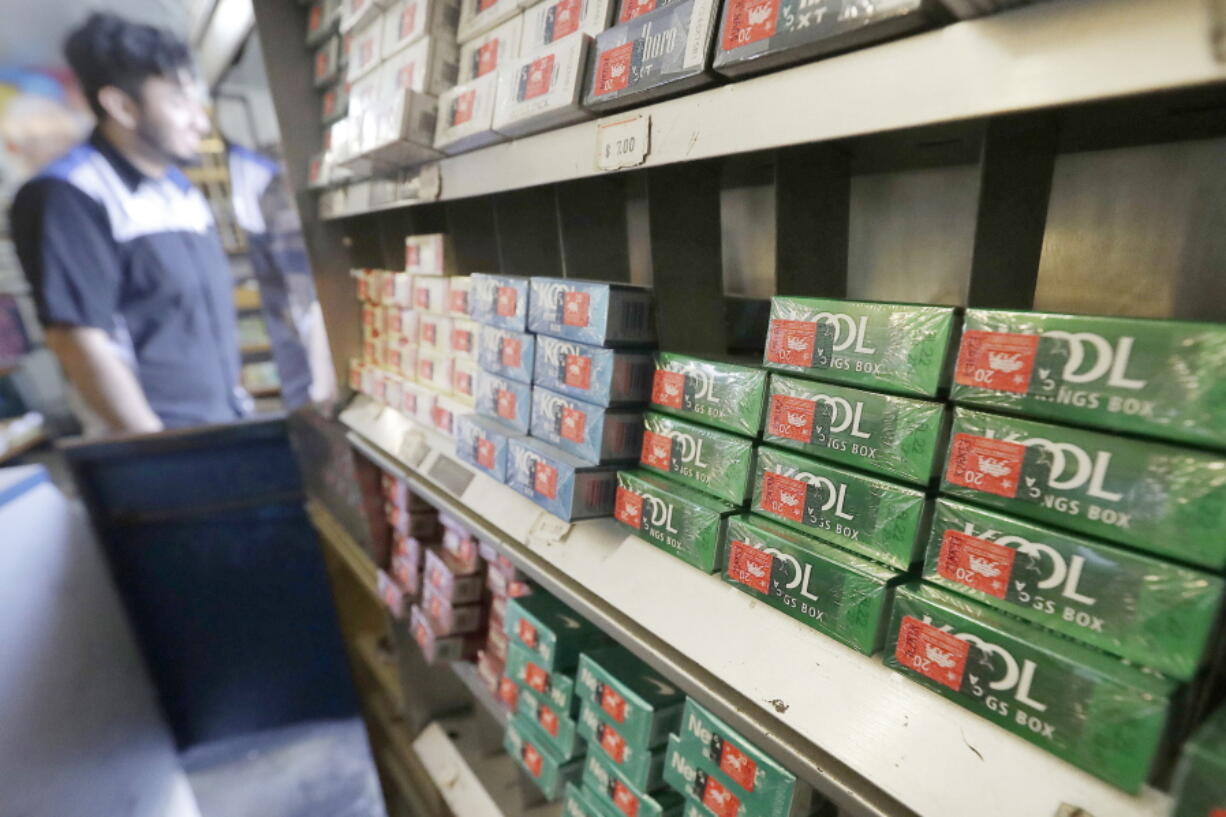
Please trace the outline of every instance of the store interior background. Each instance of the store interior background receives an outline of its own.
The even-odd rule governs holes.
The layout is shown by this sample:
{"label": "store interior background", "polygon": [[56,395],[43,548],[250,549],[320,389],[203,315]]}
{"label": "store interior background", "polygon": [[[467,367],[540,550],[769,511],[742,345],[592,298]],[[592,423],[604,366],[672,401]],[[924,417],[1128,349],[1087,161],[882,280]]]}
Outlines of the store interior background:
{"label": "store interior background", "polygon": [[[13,432],[0,445],[0,474],[0,496],[19,486],[30,465],[45,466],[53,480],[0,507],[0,571],[7,591],[0,595],[0,812],[36,817],[85,813],[123,817],[379,817],[383,807],[363,728],[356,716],[298,719],[269,728],[232,728],[227,736],[184,747],[176,738],[159,705],[153,680],[63,456],[49,442],[78,432],[59,366],[41,340],[26,286],[5,224],[0,239],[0,307],[20,310],[22,338],[4,334],[13,327],[0,320],[0,429]],[[65,34],[100,4],[84,0],[37,4],[2,0],[0,10],[11,23],[0,28],[0,207],[6,215],[14,192],[37,167],[84,137],[93,123],[67,75],[60,49]],[[180,32],[195,45],[201,70],[212,91],[215,122],[227,140],[276,156],[279,136],[249,2],[185,0],[116,0],[105,5],[109,11]],[[250,270],[240,251],[230,256],[238,288],[255,289]],[[274,416],[282,409],[272,389],[257,401],[257,411]],[[272,365],[267,353],[244,356],[244,364]]]}
{"label": "store interior background", "polygon": [[[19,561],[13,550],[0,549],[0,576],[39,575],[36,583],[9,582],[16,591],[0,594],[0,713],[27,712],[28,723],[0,717],[0,794],[38,769],[38,761],[68,751],[81,734],[94,733],[107,751],[90,752],[91,763],[62,777],[64,803],[88,796],[97,814],[196,816],[200,812],[100,559],[69,559],[92,536],[66,476],[58,477],[64,496],[47,494],[43,508],[62,515],[56,549],[39,547],[36,560]],[[1055,171],[1037,288],[1036,310],[1226,320],[1226,234],[1214,228],[1226,219],[1226,138],[1210,138],[1060,153]],[[971,269],[979,179],[973,132],[933,132],[933,161],[909,160],[904,168],[875,173],[870,156],[852,180],[847,297],[964,304]],[[0,9],[12,23],[0,28],[0,197],[3,209],[30,168],[31,145],[71,144],[89,127],[80,105],[65,100],[59,46],[65,31],[96,3],[85,0],[35,4],[2,0]],[[279,137],[249,0],[112,0],[108,10],[175,28],[200,46],[201,69],[214,92],[217,122],[225,136],[250,147],[276,150]],[[725,293],[757,298],[775,295],[773,159],[748,157],[725,162],[721,187],[722,251]],[[30,350],[0,365],[0,421],[38,412],[50,437],[73,432],[74,426],[61,375],[50,353],[41,347],[11,243],[0,237],[0,299],[9,294],[26,316]],[[632,281],[649,284],[652,279],[645,192],[631,177],[627,206]],[[1222,111],[1189,104],[1177,115],[1219,133]],[[332,805],[329,815],[368,817],[362,792],[343,806]],[[247,803],[250,812],[220,810],[202,817],[270,814],[267,804]],[[28,668],[36,664],[48,678],[72,678],[39,690]],[[46,462],[61,476],[56,460],[43,447],[21,461]],[[311,768],[306,753],[284,756],[301,771]],[[38,753],[25,738],[41,730],[48,736]],[[0,525],[39,525],[37,521],[0,516]],[[135,804],[126,812],[107,810],[106,802]],[[57,663],[84,654],[94,663]],[[965,163],[949,160],[965,149]],[[209,39],[213,23],[225,30]]]}

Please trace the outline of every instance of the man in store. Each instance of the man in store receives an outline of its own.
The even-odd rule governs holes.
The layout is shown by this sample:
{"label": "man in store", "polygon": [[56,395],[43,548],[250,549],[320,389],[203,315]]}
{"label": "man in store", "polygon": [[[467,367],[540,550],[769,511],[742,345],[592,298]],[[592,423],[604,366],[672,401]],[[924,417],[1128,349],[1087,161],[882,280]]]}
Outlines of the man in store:
{"label": "man in store", "polygon": [[234,420],[246,413],[250,400],[239,387],[240,364],[231,274],[207,202],[178,168],[196,161],[201,140],[210,127],[187,45],[170,32],[107,14],[94,14],[66,40],[65,55],[96,117],[98,125],[87,141],[52,163],[18,192],[9,218],[19,258],[33,289],[47,341],[88,410],[111,433],[142,432]]}

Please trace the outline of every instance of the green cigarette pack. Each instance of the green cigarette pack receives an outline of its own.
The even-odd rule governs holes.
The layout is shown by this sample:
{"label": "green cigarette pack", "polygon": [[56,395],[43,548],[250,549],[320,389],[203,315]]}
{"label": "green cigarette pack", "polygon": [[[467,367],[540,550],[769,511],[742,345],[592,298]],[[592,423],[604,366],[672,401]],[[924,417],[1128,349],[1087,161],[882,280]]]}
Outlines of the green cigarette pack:
{"label": "green cigarette pack", "polygon": [[955,307],[779,296],[772,299],[764,362],[767,367],[848,385],[903,394],[930,397],[940,394],[947,383],[951,348],[960,316]]}
{"label": "green cigarette pack", "polygon": [[761,429],[767,373],[763,369],[661,351],[657,356],[651,396],[651,407],[677,416],[750,437],[756,437]]}
{"label": "green cigarette pack", "polygon": [[549,703],[528,692],[521,690],[516,706],[519,716],[537,726],[540,736],[562,761],[570,760],[583,754],[585,750],[584,742],[578,738],[576,724],[567,712],[556,709]]}
{"label": "green cigarette pack", "polygon": [[885,664],[932,690],[1117,787],[1135,794],[1147,777],[1163,738],[1174,682],[1036,626],[947,591],[917,582],[896,589]]}
{"label": "green cigarette pack", "polygon": [[936,502],[923,573],[924,579],[1181,680],[1191,679],[1204,659],[1226,584],[1221,577],[1094,540],[943,498]]}
{"label": "green cigarette pack", "polygon": [[839,467],[788,451],[763,446],[758,449],[754,496],[751,509],[796,529],[869,557],[890,566],[905,570],[920,559],[921,533],[927,520],[928,503],[922,491]]}
{"label": "green cigarette pack", "polygon": [[599,629],[556,598],[546,593],[540,592],[508,600],[505,621],[505,630],[511,643],[519,643],[535,654],[542,667],[547,670],[570,670],[576,667],[580,651],[609,642],[608,637]]}
{"label": "green cigarette pack", "polygon": [[971,309],[967,313],[950,395],[957,402],[1057,421],[1147,435],[1218,448],[1226,447],[1226,325],[1183,321]]}
{"label": "green cigarette pack", "polygon": [[757,516],[744,515],[730,519],[727,526],[723,580],[738,589],[849,647],[867,655],[875,653],[881,646],[887,621],[890,588],[904,577],[898,571]]}
{"label": "green cigarette pack", "polygon": [[592,752],[587,756],[584,766],[582,781],[591,801],[609,815],[634,815],[638,817],[678,817],[682,807],[682,795],[665,788],[649,794],[634,786],[622,772],[602,752]]}
{"label": "green cigarette pack", "polygon": [[603,712],[589,701],[584,701],[581,706],[578,721],[579,735],[589,743],[589,753],[601,751],[634,787],[641,791],[651,791],[660,785],[662,779],[664,752],[629,743],[610,720],[604,716]]}
{"label": "green cigarette pack", "polygon": [[1173,817],[1223,817],[1226,813],[1226,705],[1219,707],[1185,744],[1175,774],[1172,792],[1176,805]]}
{"label": "green cigarette pack", "polygon": [[656,412],[648,412],[643,415],[643,438],[641,448],[640,465],[668,476],[676,481],[736,505],[744,505],[750,493],[752,484],[753,443],[747,438]]}
{"label": "green cigarette pack", "polygon": [[691,757],[702,757],[715,766],[744,793],[744,799],[757,815],[786,815],[791,811],[795,800],[803,813],[808,804],[810,789],[803,785],[798,789],[795,776],[691,698],[687,699],[678,738],[678,750]]}
{"label": "green cigarette pack", "polygon": [[661,745],[678,724],[684,700],[683,692],[641,660],[622,647],[615,645],[596,650],[586,651],[581,655],[575,679],[575,692],[582,704],[589,704],[600,711],[605,718],[613,723],[622,737],[633,746],[650,747]]}
{"label": "green cigarette pack", "polygon": [[535,694],[541,701],[549,704],[552,709],[560,715],[564,714],[569,717],[577,713],[577,700],[573,695],[574,682],[572,677],[560,671],[549,671],[542,666],[536,653],[517,641],[511,639],[508,644],[505,671],[505,675],[531,694]]}
{"label": "green cigarette pack", "polygon": [[750,804],[747,793],[738,786],[703,755],[692,755],[683,750],[679,736],[673,735],[669,737],[663,773],[665,782],[685,797],[699,803],[712,817],[787,817],[788,813],[759,810]]}
{"label": "green cigarette pack", "polygon": [[1192,449],[958,408],[955,412],[942,491],[1023,516],[1217,570],[1226,565],[1226,457]]}
{"label": "green cigarette pack", "polygon": [[537,727],[517,714],[511,717],[504,734],[503,747],[507,752],[533,780],[547,800],[554,801],[562,797],[564,784],[578,782],[582,774],[583,763],[581,759],[562,760],[550,747]]}
{"label": "green cigarette pack", "polygon": [[562,809],[562,817],[611,817],[602,807],[598,807],[594,802],[594,794],[585,787],[568,782],[565,786]]}
{"label": "green cigarette pack", "polygon": [[768,406],[763,440],[820,458],[851,466],[913,484],[926,486],[939,471],[948,428],[948,412],[942,404],[773,374],[770,378]]}
{"label": "green cigarette pack", "polygon": [[722,550],[725,519],[740,510],[734,505],[645,470],[619,471],[614,513],[617,520],[641,538],[659,548],[708,573],[721,569],[723,557]]}

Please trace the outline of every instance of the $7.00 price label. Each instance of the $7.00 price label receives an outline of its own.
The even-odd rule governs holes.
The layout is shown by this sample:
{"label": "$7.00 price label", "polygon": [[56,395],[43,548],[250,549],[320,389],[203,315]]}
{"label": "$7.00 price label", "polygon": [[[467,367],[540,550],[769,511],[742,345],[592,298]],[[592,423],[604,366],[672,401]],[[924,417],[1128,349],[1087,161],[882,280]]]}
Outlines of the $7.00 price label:
{"label": "$7.00 price label", "polygon": [[650,117],[646,115],[629,116],[597,123],[596,165],[599,170],[614,170],[637,166],[644,163],[650,148]]}

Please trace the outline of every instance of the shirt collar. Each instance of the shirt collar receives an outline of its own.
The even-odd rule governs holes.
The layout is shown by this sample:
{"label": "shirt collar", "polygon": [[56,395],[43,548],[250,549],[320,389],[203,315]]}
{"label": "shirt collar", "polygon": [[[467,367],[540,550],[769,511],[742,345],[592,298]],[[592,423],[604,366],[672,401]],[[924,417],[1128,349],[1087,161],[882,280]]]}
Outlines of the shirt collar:
{"label": "shirt collar", "polygon": [[[98,129],[94,129],[89,138],[89,143],[108,161],[129,190],[134,191],[145,181],[157,181],[140,170],[118,151],[110,141]],[[173,178],[173,174],[168,172],[167,176]]]}

